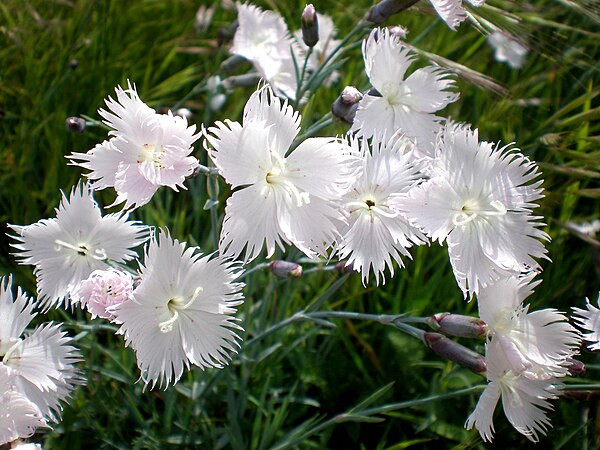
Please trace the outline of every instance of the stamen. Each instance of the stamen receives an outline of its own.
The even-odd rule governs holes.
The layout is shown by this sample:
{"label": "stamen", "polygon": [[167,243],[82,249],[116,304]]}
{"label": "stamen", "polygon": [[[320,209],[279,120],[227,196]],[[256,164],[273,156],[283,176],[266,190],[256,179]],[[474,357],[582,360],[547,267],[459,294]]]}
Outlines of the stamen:
{"label": "stamen", "polygon": [[2,361],[5,365],[10,359],[13,354],[16,353],[19,348],[22,341],[21,339],[16,339],[16,340],[12,346],[6,351],[2,360]]}
{"label": "stamen", "polygon": [[455,226],[460,226],[465,225],[469,223],[474,220],[477,216],[477,214],[475,213],[467,214],[463,212],[458,212],[460,213],[457,213],[453,216],[452,221]]}
{"label": "stamen", "polygon": [[201,287],[197,287],[195,290],[193,295],[189,301],[185,304],[177,308],[180,309],[186,309],[192,305],[197,298],[199,294],[203,292],[203,288]]}
{"label": "stamen", "polygon": [[158,324],[161,332],[163,333],[167,333],[173,330],[173,326],[176,321],[177,321],[179,314],[177,310],[178,309],[175,309],[171,318]]}

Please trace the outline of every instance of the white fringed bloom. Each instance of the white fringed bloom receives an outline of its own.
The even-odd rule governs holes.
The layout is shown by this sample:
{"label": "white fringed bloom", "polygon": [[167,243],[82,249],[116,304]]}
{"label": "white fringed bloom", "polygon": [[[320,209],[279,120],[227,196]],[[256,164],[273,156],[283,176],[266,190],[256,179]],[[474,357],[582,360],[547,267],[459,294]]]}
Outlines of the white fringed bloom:
{"label": "white fringed bloom", "polygon": [[116,88],[117,99],[108,98],[106,102],[109,112],[100,108],[99,113],[104,119],[104,123],[114,129],[109,133],[114,137],[97,145],[87,153],[74,153],[69,156],[72,164],[80,166],[90,171],[86,175],[91,181],[91,188],[98,191],[113,186],[118,195],[113,205],[125,203],[124,209],[132,209],[148,203],[160,186],[167,186],[176,191],[180,188],[186,189],[183,183],[186,177],[190,176],[198,164],[197,159],[190,155],[193,150],[192,145],[198,138],[200,134],[194,134],[195,125],[188,127],[186,118],[169,114],[158,114],[141,101],[134,86],[129,85],[128,89]]}
{"label": "white fringed bloom", "polygon": [[111,268],[106,270],[96,270],[90,274],[88,278],[80,282],[71,294],[71,299],[73,304],[79,304],[86,307],[91,314],[92,318],[100,317],[112,321],[115,317],[112,311],[120,304],[131,299],[133,292],[133,277],[127,272]]}
{"label": "white fringed bloom", "polygon": [[525,62],[525,57],[528,51],[527,48],[514,37],[500,31],[495,31],[488,36],[488,41],[495,51],[494,56],[497,61],[501,62],[505,62],[512,68],[522,68]]}
{"label": "white fringed bloom", "polygon": [[219,122],[204,133],[212,148],[207,150],[226,180],[235,190],[227,202],[220,242],[220,253],[236,259],[245,249],[245,261],[257,258],[265,244],[269,258],[278,246],[283,249],[283,242],[292,243],[310,257],[323,254],[336,237],[337,222],[344,218],[332,202],[338,200],[347,190],[350,179],[355,170],[353,162],[357,159],[350,155],[348,145],[336,138],[308,138],[288,155],[291,144],[299,132],[300,116],[290,105],[276,97],[268,85],[253,93],[245,106],[243,124],[229,121]]}
{"label": "white fringed bloom", "polygon": [[0,445],[6,444],[21,438],[27,438],[34,434],[37,428],[48,426],[38,407],[17,390],[14,384],[14,374],[10,368],[0,363]]}
{"label": "white fringed bloom", "polygon": [[435,113],[458,99],[458,94],[446,90],[454,87],[454,81],[448,78],[449,73],[439,67],[429,66],[416,70],[405,79],[405,73],[413,61],[413,56],[398,36],[392,34],[386,29],[377,28],[372,31],[362,48],[366,72],[372,85],[381,96],[366,94],[360,103],[350,131],[367,138],[377,134],[390,136],[399,131],[415,140],[419,149],[427,154],[432,151],[436,134],[440,129],[440,118]]}
{"label": "white fringed bloom", "polygon": [[[586,309],[583,309],[575,307],[572,308],[575,314],[573,317],[579,327],[590,332],[582,335],[583,339],[591,343],[587,346],[591,351],[596,351],[600,350],[600,309],[599,309],[590,303],[589,299],[586,298]],[[598,302],[600,307],[600,295],[599,293]]]}
{"label": "white fringed bloom", "polygon": [[72,339],[63,332],[58,324],[47,323],[39,326],[32,332],[23,336],[23,332],[35,315],[32,302],[19,288],[15,299],[11,291],[11,278],[7,281],[3,276],[0,280],[0,348],[1,366],[8,367],[13,375],[15,389],[36,405],[44,419],[58,421],[62,408],[61,403],[67,399],[76,385],[84,383],[75,364],[81,360],[78,351],[71,344]]}
{"label": "white fringed bloom", "polygon": [[[438,14],[454,32],[456,27],[462,23],[467,17],[467,12],[463,5],[463,0],[430,0],[435,9]],[[482,6],[485,2],[485,0],[467,0],[470,4],[476,7]]]}
{"label": "white fringed bloom", "polygon": [[124,335],[126,344],[134,349],[143,382],[153,388],[158,384],[165,388],[179,380],[185,368],[189,369],[190,365],[220,368],[227,364],[229,357],[228,352],[236,352],[239,336],[231,329],[242,329],[236,324],[234,314],[243,297],[241,291],[244,283],[234,282],[241,272],[239,264],[218,257],[204,256],[196,251],[197,247],[187,248],[185,244],[173,239],[165,232],[161,230],[157,239],[152,239],[147,248],[144,265],[140,267],[140,284],[135,288],[132,299],[119,305],[113,310],[117,322],[122,324],[118,332]]}
{"label": "white fringed bloom", "polygon": [[276,93],[288,98],[295,99],[298,84],[292,51],[299,67],[303,61],[301,45],[293,39],[283,18],[280,14],[274,11],[265,11],[253,5],[237,3],[238,15],[238,26],[234,35],[231,53],[239,55],[251,61],[261,77],[270,83]]}
{"label": "white fringed bloom", "polygon": [[502,351],[513,372],[532,378],[540,379],[565,376],[568,372],[568,359],[577,353],[581,339],[576,329],[570,325],[566,316],[555,309],[546,309],[529,312],[529,306],[523,303],[540,281],[532,282],[536,274],[532,273],[519,278],[514,276],[499,280],[481,289],[478,298],[480,317],[488,326],[488,336]]}
{"label": "white fringed bloom", "polygon": [[487,368],[486,375],[489,383],[481,395],[475,409],[468,418],[465,425],[469,431],[474,425],[484,441],[491,442],[494,432],[493,419],[494,411],[501,396],[504,414],[516,430],[535,443],[539,440],[538,433],[545,435],[550,425],[550,421],[546,414],[546,410],[553,410],[552,406],[547,400],[556,398],[563,385],[553,378],[543,379],[532,379],[513,371],[510,361],[506,359],[505,355],[500,346],[493,343],[486,344],[486,355],[485,359]]}
{"label": "white fringed bloom", "polygon": [[80,184],[72,189],[69,198],[63,193],[60,206],[56,210],[56,218],[42,220],[27,226],[8,225],[17,233],[13,238],[18,242],[12,246],[20,252],[15,254],[22,264],[35,265],[34,272],[37,278],[40,307],[47,310],[54,305],[58,308],[63,302],[68,306],[70,293],[77,284],[88,277],[94,270],[110,268],[107,261],[124,262],[132,259],[137,255],[133,248],[143,243],[147,238],[147,227],[127,220],[127,214],[110,214],[102,217],[100,209],[94,200],[88,186]]}
{"label": "white fringed bloom", "polygon": [[383,273],[387,267],[393,277],[393,259],[401,267],[405,266],[400,255],[411,258],[407,249],[413,245],[419,245],[426,242],[426,237],[402,216],[398,207],[406,196],[409,190],[417,184],[421,178],[418,165],[412,163],[412,157],[408,153],[413,144],[402,136],[383,141],[373,138],[370,148],[366,139],[352,141],[353,146],[362,158],[362,174],[354,180],[352,187],[340,200],[348,221],[340,231],[341,236],[337,249],[340,259],[347,259],[346,265],[361,272],[365,284],[372,269],[378,285],[380,274],[385,283]]}
{"label": "white fringed bloom", "polygon": [[436,157],[431,170],[431,179],[410,191],[405,213],[409,219],[422,228],[431,239],[442,243],[447,240],[450,259],[457,282],[465,295],[477,293],[479,289],[502,277],[536,270],[539,266],[534,258],[544,257],[547,251],[540,240],[549,240],[549,235],[538,229],[545,224],[538,221],[540,217],[532,216],[532,209],[538,206],[532,202],[542,198],[542,180],[533,181],[539,177],[538,166],[516,151],[478,140],[478,132],[464,125],[447,125],[440,136]]}

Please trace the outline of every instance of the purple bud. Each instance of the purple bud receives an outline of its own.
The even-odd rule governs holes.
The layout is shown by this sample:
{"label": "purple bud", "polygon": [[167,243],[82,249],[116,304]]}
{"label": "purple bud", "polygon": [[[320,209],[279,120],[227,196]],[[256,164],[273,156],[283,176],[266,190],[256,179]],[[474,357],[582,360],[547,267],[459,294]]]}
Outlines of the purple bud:
{"label": "purple bud", "polygon": [[77,117],[70,117],[66,119],[65,124],[68,131],[79,133],[83,132],[86,128],[86,122],[84,119]]}
{"label": "purple bud", "polygon": [[319,40],[318,23],[317,15],[315,7],[311,4],[308,4],[305,8],[302,14],[301,19],[301,25],[302,37],[304,42],[307,46],[311,48],[315,46]]}
{"label": "purple bud", "polygon": [[485,335],[487,331],[487,326],[482,320],[476,317],[445,313],[439,313],[428,318],[428,323],[432,329],[436,330],[448,335],[460,337],[473,338],[477,338]]}
{"label": "purple bud", "polygon": [[486,366],[484,357],[478,353],[454,341],[439,333],[425,332],[424,337],[427,346],[437,354],[462,366],[476,373],[482,373],[486,371]]}
{"label": "purple bud", "polygon": [[580,361],[569,357],[566,359],[569,376],[574,377],[576,377],[585,374],[586,370],[584,363]]}
{"label": "purple bud", "polygon": [[366,20],[376,24],[380,24],[386,21],[391,16],[408,8],[420,0],[383,0],[371,8],[367,14]]}
{"label": "purple bud", "polygon": [[335,266],[335,270],[341,274],[345,274],[354,272],[353,264],[347,265],[347,261],[339,261]]}
{"label": "purple bud", "polygon": [[333,116],[346,123],[352,124],[360,101],[363,97],[362,93],[352,86],[346,86],[339,97],[334,102],[331,109]]}
{"label": "purple bud", "polygon": [[270,268],[271,272],[275,275],[282,278],[298,278],[302,276],[303,272],[302,266],[296,263],[280,260],[276,260],[271,263]]}
{"label": "purple bud", "polygon": [[246,87],[244,88],[252,87],[256,87],[260,79],[260,75],[256,73],[248,73],[246,74],[231,76],[223,80],[222,84],[228,91],[237,87]]}

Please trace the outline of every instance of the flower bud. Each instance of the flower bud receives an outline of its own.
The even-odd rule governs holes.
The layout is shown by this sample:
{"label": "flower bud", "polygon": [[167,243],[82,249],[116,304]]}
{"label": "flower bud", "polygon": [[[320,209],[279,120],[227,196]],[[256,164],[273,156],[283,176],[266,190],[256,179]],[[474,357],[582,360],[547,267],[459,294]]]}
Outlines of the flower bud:
{"label": "flower bud", "polygon": [[65,123],[67,130],[71,131],[72,132],[80,133],[84,131],[86,127],[86,123],[84,119],[77,117],[70,117],[66,119]]}
{"label": "flower bud", "polygon": [[228,27],[222,27],[218,29],[217,34],[217,43],[218,47],[221,47],[228,42],[232,40],[239,26],[239,22],[237,20]]}
{"label": "flower bud", "polygon": [[237,87],[256,87],[260,79],[260,75],[254,72],[241,75],[232,76],[224,79],[222,83],[225,88],[229,90],[233,89]]}
{"label": "flower bud", "polygon": [[439,331],[447,335],[470,338],[477,338],[485,335],[487,330],[486,324],[480,319],[476,317],[447,313],[440,313],[432,316],[427,319],[429,326],[436,331]]}
{"label": "flower bud", "polygon": [[367,14],[366,20],[376,24],[380,24],[386,21],[391,16],[408,8],[420,0],[383,0],[371,8]]}
{"label": "flower bud", "polygon": [[333,116],[346,123],[352,124],[360,101],[363,97],[362,93],[352,86],[346,86],[340,95],[334,102],[331,109]]}
{"label": "flower bud", "polygon": [[425,332],[424,337],[427,346],[437,354],[458,364],[476,373],[482,373],[486,371],[486,366],[484,357],[478,353],[454,341],[439,333]]}
{"label": "flower bud", "polygon": [[568,371],[569,376],[574,377],[576,377],[585,374],[586,370],[584,363],[580,361],[570,357],[566,359]]}
{"label": "flower bud", "polygon": [[301,19],[301,25],[302,37],[304,42],[307,46],[311,48],[315,46],[319,40],[318,23],[317,14],[315,9],[312,4],[308,4],[305,8],[302,14]]}
{"label": "flower bud", "polygon": [[224,61],[220,64],[219,70],[223,72],[228,73],[232,72],[248,61],[247,59],[240,55],[234,54],[229,57]]}
{"label": "flower bud", "polygon": [[347,265],[347,261],[343,260],[345,261],[339,261],[335,266],[335,270],[341,274],[345,274],[354,272],[353,264]]}
{"label": "flower bud", "polygon": [[271,263],[270,268],[271,272],[275,275],[282,278],[298,278],[302,276],[303,272],[302,266],[296,263],[280,260],[276,260]]}

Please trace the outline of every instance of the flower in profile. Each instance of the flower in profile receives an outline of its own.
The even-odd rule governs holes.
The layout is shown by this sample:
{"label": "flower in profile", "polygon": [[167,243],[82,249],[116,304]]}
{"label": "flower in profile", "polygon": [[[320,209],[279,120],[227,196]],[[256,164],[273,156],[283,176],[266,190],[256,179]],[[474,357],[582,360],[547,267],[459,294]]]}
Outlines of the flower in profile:
{"label": "flower in profile", "polygon": [[245,261],[257,258],[265,244],[270,258],[278,245],[282,249],[284,242],[293,244],[310,257],[323,254],[336,237],[338,221],[344,219],[332,202],[339,199],[346,191],[355,167],[356,158],[350,154],[348,145],[335,138],[308,138],[289,154],[292,143],[299,132],[300,115],[274,95],[268,84],[254,93],[245,106],[243,124],[229,121],[219,122],[204,133],[210,146],[209,154],[227,182],[236,190],[227,202],[219,249],[225,256],[236,258],[245,250]]}
{"label": "flower in profile", "polygon": [[538,433],[545,435],[551,423],[545,412],[553,409],[548,400],[556,399],[562,385],[556,378],[533,379],[514,371],[510,362],[506,357],[500,346],[490,342],[486,346],[486,375],[489,383],[483,392],[474,410],[467,420],[465,426],[469,431],[474,425],[484,441],[491,442],[494,432],[493,419],[494,411],[501,396],[503,409],[507,418],[516,430],[535,443],[539,440]]}
{"label": "flower in profile", "polygon": [[494,31],[488,38],[489,44],[495,49],[495,59],[500,62],[506,62],[512,69],[522,68],[525,62],[525,57],[528,51],[527,48],[514,37],[500,31]]}
{"label": "flower in profile", "polygon": [[121,324],[118,334],[124,334],[126,346],[131,346],[135,352],[142,379],[146,385],[165,387],[180,380],[184,369],[194,365],[201,367],[222,367],[227,364],[229,357],[228,352],[236,352],[239,337],[232,329],[242,329],[236,324],[234,314],[243,297],[241,291],[244,283],[234,282],[241,272],[239,264],[217,257],[205,256],[196,252],[197,248],[186,248],[185,244],[173,239],[165,232],[161,230],[157,239],[152,239],[147,248],[144,265],[140,267],[140,283],[134,290],[132,299],[122,303],[113,310],[116,322]]}
{"label": "flower in profile", "polygon": [[454,87],[454,81],[448,78],[448,73],[439,67],[429,66],[417,70],[405,79],[405,73],[413,61],[413,57],[398,36],[390,34],[389,30],[376,28],[363,43],[363,54],[366,72],[372,85],[377,91],[378,95],[368,94],[362,99],[350,131],[368,139],[375,134],[385,134],[389,136],[399,131],[416,141],[418,148],[427,153],[433,146],[436,134],[440,129],[440,123],[443,119],[433,114],[458,99],[458,94],[446,90]]}
{"label": "flower in profile", "polygon": [[[455,31],[456,27],[462,23],[467,17],[467,12],[463,4],[463,0],[430,0],[435,9],[438,14],[451,29]],[[467,0],[472,6],[479,7],[485,3],[485,0]]]}
{"label": "flower in profile", "polygon": [[27,226],[9,225],[17,235],[12,236],[17,242],[12,246],[20,252],[15,254],[22,264],[33,265],[38,285],[38,300],[42,309],[46,310],[54,305],[58,307],[63,303],[68,306],[70,293],[77,284],[88,277],[95,270],[109,268],[108,261],[123,262],[130,260],[137,255],[133,249],[147,239],[147,227],[127,220],[127,214],[110,214],[103,217],[87,185],[78,184],[71,192],[68,198],[63,192],[61,204],[56,210],[56,218],[45,219]]}
{"label": "flower in profile", "polygon": [[86,307],[91,314],[92,318],[100,317],[111,321],[115,318],[113,311],[118,305],[131,299],[133,291],[133,277],[127,272],[111,268],[106,270],[96,270],[90,274],[88,278],[80,282],[71,294],[71,299],[73,304],[80,304]]}
{"label": "flower in profile", "polygon": [[577,353],[581,340],[578,332],[569,322],[564,314],[554,309],[546,309],[529,312],[529,305],[524,305],[524,301],[539,283],[532,281],[536,274],[531,273],[521,277],[511,276],[497,281],[482,288],[478,296],[480,318],[487,324],[488,336],[504,355],[505,360],[509,363],[512,371],[533,379],[540,379],[565,376],[568,372],[569,359]]}
{"label": "flower in profile", "polygon": [[231,53],[241,56],[251,61],[261,77],[271,84],[277,94],[294,99],[297,91],[298,82],[292,52],[298,64],[302,61],[302,49],[299,43],[292,38],[283,17],[275,11],[265,11],[253,5],[238,3],[238,26],[234,35]]}
{"label": "flower in profile", "polygon": [[399,207],[409,190],[421,180],[420,167],[413,163],[409,151],[413,144],[403,137],[394,136],[390,141],[373,138],[370,148],[366,139],[352,141],[352,144],[362,156],[362,172],[354,181],[352,187],[340,200],[347,218],[347,224],[343,225],[340,231],[341,236],[337,248],[340,259],[347,259],[346,264],[361,272],[365,284],[372,269],[378,284],[384,271],[387,267],[393,277],[393,259],[401,267],[405,266],[400,255],[411,258],[408,247],[425,243],[427,238],[403,217]]}
{"label": "flower in profile", "polygon": [[29,400],[15,388],[14,381],[14,375],[9,367],[0,364],[0,407],[0,445],[6,444],[21,438],[27,438],[34,434],[37,428],[48,427],[46,421],[42,416],[37,406]]}
{"label": "flower in profile", "polygon": [[440,244],[447,240],[450,259],[457,282],[465,295],[477,293],[479,289],[503,277],[536,270],[540,265],[533,259],[544,257],[547,252],[541,240],[549,240],[549,236],[540,229],[544,224],[538,221],[540,217],[532,215],[532,209],[537,206],[534,202],[543,197],[538,167],[519,152],[478,140],[478,132],[465,125],[448,124],[441,133],[437,146],[437,154],[431,169],[430,179],[410,191],[404,212],[414,225],[418,225],[433,240],[437,240]]}
{"label": "flower in profile", "polygon": [[[591,351],[596,351],[600,350],[600,309],[599,309],[590,303],[589,299],[586,298],[586,309],[578,308],[576,307],[572,308],[575,314],[574,318],[578,326],[583,329],[590,332],[582,335],[584,340],[591,343],[587,346]],[[598,302],[600,307],[600,295],[599,293]]]}
{"label": "flower in profile", "polygon": [[32,301],[19,289],[15,299],[11,291],[11,280],[0,277],[0,368],[5,367],[9,369],[16,390],[37,407],[45,420],[58,421],[62,408],[61,403],[67,399],[76,385],[84,383],[75,365],[80,359],[79,353],[71,344],[72,339],[66,336],[66,332],[61,331],[59,324],[46,323],[37,327],[33,332],[23,335],[25,329],[36,314],[32,312],[33,306]]}
{"label": "flower in profile", "polygon": [[74,153],[69,156],[71,164],[80,166],[90,171],[86,176],[91,180],[91,188],[98,191],[113,186],[118,195],[113,205],[124,203],[124,209],[132,209],[148,203],[160,186],[167,186],[176,191],[180,188],[186,189],[183,183],[186,177],[190,176],[198,164],[197,159],[190,155],[193,149],[192,145],[198,138],[200,134],[194,134],[195,125],[188,127],[186,118],[171,114],[158,114],[141,101],[134,86],[129,85],[128,89],[116,88],[117,99],[108,98],[106,102],[109,112],[100,108],[99,113],[104,119],[104,123],[113,129],[110,134],[114,137],[99,144],[87,153]]}

